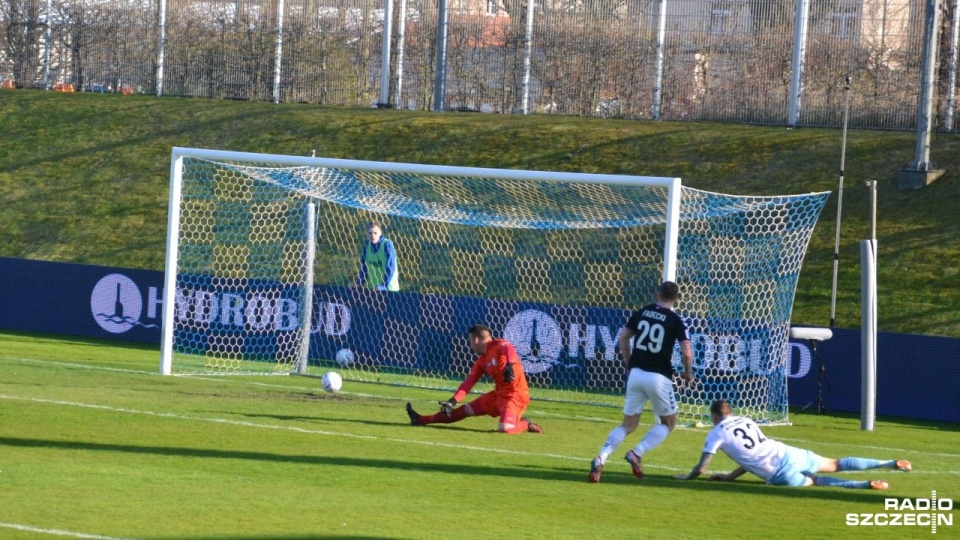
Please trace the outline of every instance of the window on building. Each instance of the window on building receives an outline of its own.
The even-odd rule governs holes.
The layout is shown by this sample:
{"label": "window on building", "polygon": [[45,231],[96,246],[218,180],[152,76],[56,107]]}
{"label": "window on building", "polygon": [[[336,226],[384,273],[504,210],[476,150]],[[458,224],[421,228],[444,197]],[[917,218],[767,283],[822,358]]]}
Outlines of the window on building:
{"label": "window on building", "polygon": [[712,35],[719,35],[723,34],[729,29],[726,27],[732,23],[731,10],[723,5],[716,5],[711,8],[710,21],[709,19],[708,33]]}
{"label": "window on building", "polygon": [[854,37],[857,32],[857,15],[855,11],[842,11],[831,13],[828,18],[830,26],[830,31],[831,35],[846,39]]}

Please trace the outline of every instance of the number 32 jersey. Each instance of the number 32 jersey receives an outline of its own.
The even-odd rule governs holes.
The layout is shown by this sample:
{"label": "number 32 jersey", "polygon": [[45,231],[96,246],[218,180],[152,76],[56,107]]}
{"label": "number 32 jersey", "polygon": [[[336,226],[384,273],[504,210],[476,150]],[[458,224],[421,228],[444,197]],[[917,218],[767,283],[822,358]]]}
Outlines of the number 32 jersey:
{"label": "number 32 jersey", "polygon": [[650,304],[632,313],[625,326],[635,334],[627,369],[638,368],[648,372],[660,373],[669,379],[673,376],[672,358],[676,342],[689,341],[686,325],[681,317],[668,308],[654,304]]}
{"label": "number 32 jersey", "polygon": [[747,470],[766,480],[776,472],[786,451],[787,446],[778,441],[766,438],[754,421],[748,417],[729,416],[714,427],[707,436],[703,452],[716,454],[718,450],[722,450],[734,461]]}

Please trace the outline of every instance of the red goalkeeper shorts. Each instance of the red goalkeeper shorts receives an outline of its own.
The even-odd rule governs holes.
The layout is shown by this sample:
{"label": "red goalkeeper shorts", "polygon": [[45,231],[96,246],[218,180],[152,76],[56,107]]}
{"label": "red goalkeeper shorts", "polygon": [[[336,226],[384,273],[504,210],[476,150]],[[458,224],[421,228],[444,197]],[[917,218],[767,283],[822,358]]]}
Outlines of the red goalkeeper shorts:
{"label": "red goalkeeper shorts", "polygon": [[520,396],[508,398],[502,398],[492,391],[481,396],[469,404],[475,416],[480,416],[484,415],[498,418],[499,416],[501,424],[516,425],[525,410],[529,401]]}

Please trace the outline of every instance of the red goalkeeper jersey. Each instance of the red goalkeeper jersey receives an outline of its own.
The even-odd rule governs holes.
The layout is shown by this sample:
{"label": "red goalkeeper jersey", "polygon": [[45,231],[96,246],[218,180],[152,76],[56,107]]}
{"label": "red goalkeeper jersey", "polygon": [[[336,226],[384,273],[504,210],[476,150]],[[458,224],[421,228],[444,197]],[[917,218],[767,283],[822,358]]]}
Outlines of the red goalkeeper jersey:
{"label": "red goalkeeper jersey", "polygon": [[[485,353],[478,358],[467,377],[457,390],[453,398],[458,402],[464,398],[484,374],[490,377],[495,385],[494,391],[498,398],[502,400],[520,397],[525,401],[529,403],[529,392],[523,366],[513,345],[504,339],[495,339],[488,343]],[[504,370],[509,363],[513,365],[514,379],[510,382],[505,382],[504,377]]]}

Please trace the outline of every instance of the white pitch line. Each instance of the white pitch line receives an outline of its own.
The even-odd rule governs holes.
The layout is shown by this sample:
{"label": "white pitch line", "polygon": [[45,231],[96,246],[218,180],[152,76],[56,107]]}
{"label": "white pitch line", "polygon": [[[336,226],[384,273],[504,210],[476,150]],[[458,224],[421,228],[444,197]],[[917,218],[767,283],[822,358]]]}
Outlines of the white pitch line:
{"label": "white pitch line", "polygon": [[[286,431],[307,434],[334,436],[356,439],[375,440],[404,444],[409,444],[511,455],[558,459],[567,461],[584,462],[590,458],[582,456],[573,456],[550,453],[521,451],[499,448],[388,437],[383,437],[333,431],[302,428],[298,427],[258,423],[220,418],[203,417],[162,412],[146,411],[95,404],[13,396],[0,394],[0,400],[23,401],[36,403],[84,408],[127,414],[141,415],[182,420],[206,422],[228,425]],[[645,464],[646,468],[657,469],[674,472],[687,472],[689,469]],[[915,471],[910,474],[951,474],[960,475],[960,471]]]}
{"label": "white pitch line", "polygon": [[842,443],[815,441],[808,441],[800,439],[787,438],[783,437],[778,437],[775,439],[783,441],[791,441],[826,446],[839,446],[848,447],[855,446],[859,449],[867,449],[900,454],[903,457],[909,457],[912,455],[924,455],[949,458],[955,459],[960,458],[960,454],[920,451],[898,448],[866,445],[851,443]]}
{"label": "white pitch line", "polygon": [[4,355],[0,355],[0,358],[36,364],[45,364],[71,368],[78,368],[99,371],[117,372],[124,373],[153,375],[159,373],[159,370],[155,372],[154,371],[136,370],[121,368],[115,368],[74,363],[40,359],[20,357]]}
{"label": "white pitch line", "polygon": [[[960,459],[960,454],[920,451],[880,446],[871,446],[849,443],[841,443],[817,441],[799,438],[777,437],[778,440],[810,446],[853,447],[912,456],[921,455]],[[48,364],[85,369],[148,375],[158,375],[153,371],[131,370],[65,362],[0,355],[0,358],[4,358],[38,364]],[[200,377],[190,377],[195,380],[226,382],[281,389],[311,391],[317,389],[310,387],[272,384],[243,379],[243,380],[215,377]],[[539,416],[610,423],[617,423],[619,420],[571,415],[563,415],[541,411],[529,410]],[[408,398],[383,396],[374,394],[351,392],[341,392],[341,394],[361,397],[404,401]],[[702,430],[678,425],[678,429],[700,431]],[[320,434],[339,435],[349,437],[350,435],[330,432]],[[422,441],[408,441],[413,443],[428,444]],[[267,427],[259,424],[250,424],[255,426]],[[148,413],[158,415],[162,413]]]}
{"label": "white pitch line", "polygon": [[289,426],[267,424],[218,418],[203,417],[162,412],[146,411],[93,404],[36,398],[19,397],[0,394],[0,399],[7,400],[24,401],[36,403],[84,408],[127,414],[133,414],[175,419],[216,423],[220,424],[295,432],[299,433],[343,437],[348,438],[386,441],[390,442],[431,446],[490,452],[504,454],[545,457],[577,461],[588,461],[586,457],[546,453],[535,453],[496,448],[448,443],[366,435],[332,431],[311,429]]}
{"label": "white pitch line", "polygon": [[92,540],[133,540],[133,539],[96,535],[64,530],[39,528],[20,524],[0,522],[0,528],[6,528],[26,532],[68,537]]}

